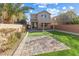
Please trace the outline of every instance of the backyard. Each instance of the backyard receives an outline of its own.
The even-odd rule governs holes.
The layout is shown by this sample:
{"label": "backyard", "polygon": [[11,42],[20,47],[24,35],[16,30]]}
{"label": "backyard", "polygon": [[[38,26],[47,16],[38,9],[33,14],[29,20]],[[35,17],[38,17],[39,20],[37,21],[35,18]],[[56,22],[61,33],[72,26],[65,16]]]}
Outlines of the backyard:
{"label": "backyard", "polygon": [[54,31],[50,32],[31,32],[30,31],[29,36],[44,36],[42,35],[50,36],[61,42],[65,44],[69,47],[71,48],[67,50],[58,51],[46,53],[41,54],[37,54],[37,56],[78,56],[79,54],[79,36],[74,35],[60,32],[56,31],[52,32]]}
{"label": "backyard", "polygon": [[[1,18],[0,23],[0,55],[17,55],[21,56],[20,55],[26,56],[30,55],[29,56],[35,55],[36,56],[79,56],[79,37],[78,35],[70,34],[62,32],[56,31],[54,29],[60,30],[63,31],[71,32],[79,34],[79,15],[76,15],[78,14],[74,12],[77,10],[71,10],[74,8],[70,7],[69,8],[71,9],[67,9],[67,10],[68,11],[64,12],[65,10],[59,10],[62,12],[57,14],[59,15],[53,15],[53,17],[49,17],[52,16],[52,12],[48,12],[50,11],[50,8],[48,11],[46,10],[45,11],[37,7],[37,8],[36,10],[36,7],[35,9],[31,3],[27,4],[28,3],[22,4],[18,3],[16,4],[12,3],[11,5],[11,3],[7,4],[8,3],[3,3],[1,4],[0,5],[0,20]],[[36,12],[33,15],[32,12],[29,11],[35,11]],[[31,29],[31,32],[30,30],[28,35],[27,32],[28,34],[27,30],[28,30]],[[39,30],[36,31],[36,29],[42,29],[43,31]],[[33,29],[35,29],[36,32],[32,32]],[[36,11],[37,10],[38,8],[41,11]],[[48,5],[46,9],[48,9],[49,8]],[[44,31],[46,29],[50,31]],[[51,6],[53,7],[52,3]],[[48,4],[49,6],[51,5],[49,4]],[[52,31],[53,29],[55,31]],[[32,6],[27,6],[30,5]],[[52,7],[51,9],[53,10]],[[38,3],[37,5],[39,5]],[[40,31],[42,32],[39,32]]]}

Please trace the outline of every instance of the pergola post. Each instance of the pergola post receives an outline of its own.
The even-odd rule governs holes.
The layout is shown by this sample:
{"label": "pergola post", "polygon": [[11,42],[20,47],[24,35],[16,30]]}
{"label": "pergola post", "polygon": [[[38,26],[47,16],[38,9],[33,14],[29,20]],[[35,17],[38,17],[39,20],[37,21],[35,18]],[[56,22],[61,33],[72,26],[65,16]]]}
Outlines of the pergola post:
{"label": "pergola post", "polygon": [[43,33],[44,31],[44,22],[43,24]]}
{"label": "pergola post", "polygon": [[53,32],[55,29],[56,18],[54,18],[53,27]]}
{"label": "pergola post", "polygon": [[53,32],[55,28],[54,24],[53,23]]}

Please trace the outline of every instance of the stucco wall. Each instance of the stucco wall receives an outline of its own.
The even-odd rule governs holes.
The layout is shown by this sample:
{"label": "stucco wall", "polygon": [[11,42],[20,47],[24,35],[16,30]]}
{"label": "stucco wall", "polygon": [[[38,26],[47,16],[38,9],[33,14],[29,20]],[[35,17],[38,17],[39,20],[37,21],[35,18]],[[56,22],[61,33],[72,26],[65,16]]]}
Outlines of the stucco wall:
{"label": "stucco wall", "polygon": [[[49,14],[45,12],[41,12],[43,13],[39,13],[37,16],[38,22],[43,23],[43,22],[46,23],[50,23],[51,21],[50,14]],[[46,17],[42,17],[41,15],[46,15]]]}

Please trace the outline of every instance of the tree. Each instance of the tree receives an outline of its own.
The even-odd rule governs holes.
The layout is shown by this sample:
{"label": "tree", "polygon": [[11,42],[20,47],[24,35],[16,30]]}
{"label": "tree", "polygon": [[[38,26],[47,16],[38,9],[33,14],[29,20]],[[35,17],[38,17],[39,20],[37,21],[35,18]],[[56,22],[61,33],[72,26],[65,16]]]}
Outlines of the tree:
{"label": "tree", "polygon": [[25,16],[25,14],[24,13],[29,10],[32,9],[33,9],[33,8],[25,6],[21,6],[24,4],[18,3],[5,3],[3,4],[4,3],[0,4],[0,19],[1,19],[3,23],[12,23],[22,20]]}
{"label": "tree", "polygon": [[73,19],[77,16],[74,10],[68,10],[68,11],[60,13],[60,15],[59,16],[62,23],[69,23],[75,20]]}

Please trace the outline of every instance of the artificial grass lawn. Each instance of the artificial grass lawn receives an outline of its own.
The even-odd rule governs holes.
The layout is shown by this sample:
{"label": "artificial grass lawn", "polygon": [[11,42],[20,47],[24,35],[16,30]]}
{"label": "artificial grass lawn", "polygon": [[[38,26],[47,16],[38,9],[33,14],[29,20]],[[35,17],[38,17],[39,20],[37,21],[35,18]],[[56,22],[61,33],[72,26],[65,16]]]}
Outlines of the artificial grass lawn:
{"label": "artificial grass lawn", "polygon": [[53,32],[33,32],[28,35],[33,36],[40,36],[45,35],[53,37],[57,40],[61,41],[62,42],[67,45],[67,46],[71,48],[72,49],[60,51],[54,52],[45,53],[37,55],[38,56],[79,56],[79,36],[69,34],[55,31]]}

